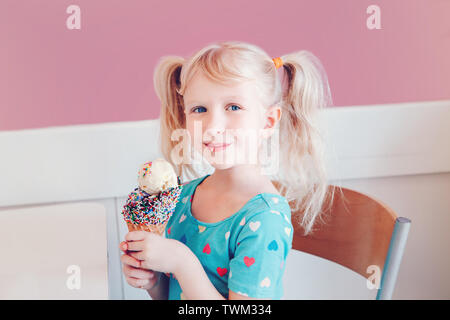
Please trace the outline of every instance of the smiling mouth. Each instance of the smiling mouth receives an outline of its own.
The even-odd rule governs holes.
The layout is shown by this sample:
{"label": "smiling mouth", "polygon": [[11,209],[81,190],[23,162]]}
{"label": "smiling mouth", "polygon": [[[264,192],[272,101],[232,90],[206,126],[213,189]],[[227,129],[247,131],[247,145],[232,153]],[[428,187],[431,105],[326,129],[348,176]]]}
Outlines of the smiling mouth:
{"label": "smiling mouth", "polygon": [[204,143],[204,147],[205,146],[210,149],[210,150],[214,152],[217,151],[223,150],[227,148],[227,147],[231,145],[231,143],[225,144],[224,143],[220,144]]}

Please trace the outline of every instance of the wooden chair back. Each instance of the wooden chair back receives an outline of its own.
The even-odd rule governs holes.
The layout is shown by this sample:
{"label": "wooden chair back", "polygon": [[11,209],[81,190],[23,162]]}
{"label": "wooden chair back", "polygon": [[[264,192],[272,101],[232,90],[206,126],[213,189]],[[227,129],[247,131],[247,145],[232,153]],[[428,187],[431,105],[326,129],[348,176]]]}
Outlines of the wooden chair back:
{"label": "wooden chair back", "polygon": [[[329,202],[324,205],[329,210],[324,210],[322,216],[324,223],[317,219],[312,232],[305,237],[303,228],[293,221],[294,228],[293,249],[308,253],[333,261],[354,271],[366,278],[374,271],[368,272],[368,267],[372,265],[378,266],[382,274],[389,248],[390,242],[397,216],[390,208],[379,200],[359,192],[344,188],[330,185],[328,189],[329,195],[334,187],[334,196],[330,207]],[[296,215],[292,211],[292,216]]]}

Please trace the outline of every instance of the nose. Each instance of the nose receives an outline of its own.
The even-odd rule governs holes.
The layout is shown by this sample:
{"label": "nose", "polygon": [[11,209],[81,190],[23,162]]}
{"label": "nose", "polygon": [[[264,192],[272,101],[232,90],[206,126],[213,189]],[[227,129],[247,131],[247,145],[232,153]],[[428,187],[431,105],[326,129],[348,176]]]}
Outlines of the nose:
{"label": "nose", "polygon": [[222,136],[225,134],[226,126],[227,125],[225,115],[224,115],[219,112],[210,112],[209,115],[204,123],[203,122],[204,128],[204,134],[208,137],[216,138],[218,136]]}

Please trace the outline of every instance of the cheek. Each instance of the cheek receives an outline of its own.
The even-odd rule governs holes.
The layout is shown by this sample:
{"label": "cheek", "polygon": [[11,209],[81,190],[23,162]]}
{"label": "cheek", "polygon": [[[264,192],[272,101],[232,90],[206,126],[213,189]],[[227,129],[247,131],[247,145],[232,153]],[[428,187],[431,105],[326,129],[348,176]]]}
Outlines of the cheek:
{"label": "cheek", "polygon": [[256,130],[262,127],[261,119],[257,115],[253,113],[252,113],[247,114],[247,115],[234,118],[230,121],[229,122],[229,126],[227,126],[231,129],[238,130],[240,129],[245,130]]}
{"label": "cheek", "polygon": [[192,139],[196,127],[199,126],[199,121],[197,120],[187,119],[186,122],[186,128],[191,136]]}
{"label": "cheek", "polygon": [[255,128],[254,130],[254,128],[239,132],[239,134],[235,135],[234,139],[235,143],[235,150],[239,152],[247,154],[247,153],[256,151],[260,143],[260,139],[258,135],[259,131]]}
{"label": "cheek", "polygon": [[189,134],[191,147],[195,147],[199,146],[201,147],[203,139],[203,127],[201,123],[201,121],[197,120],[195,122],[191,120],[191,121],[187,120],[186,123],[186,129]]}
{"label": "cheek", "polygon": [[191,141],[193,140],[194,128],[194,126],[192,122],[187,121],[186,124],[186,130],[188,131]]}
{"label": "cheek", "polygon": [[264,126],[260,119],[255,116],[253,117],[246,118],[233,125],[235,129],[236,134],[236,138],[239,142],[239,140],[246,139],[246,137],[257,137],[259,136],[261,131]]}

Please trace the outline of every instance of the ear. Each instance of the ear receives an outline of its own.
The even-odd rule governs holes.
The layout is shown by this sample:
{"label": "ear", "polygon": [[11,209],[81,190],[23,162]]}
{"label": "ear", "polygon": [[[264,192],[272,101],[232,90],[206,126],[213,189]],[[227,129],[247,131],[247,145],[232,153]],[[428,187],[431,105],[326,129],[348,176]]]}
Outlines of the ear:
{"label": "ear", "polygon": [[282,113],[281,107],[278,105],[274,105],[270,107],[269,107],[266,112],[264,118],[265,124],[264,128],[262,132],[262,137],[264,138],[268,138],[273,134],[276,124],[280,121]]}

